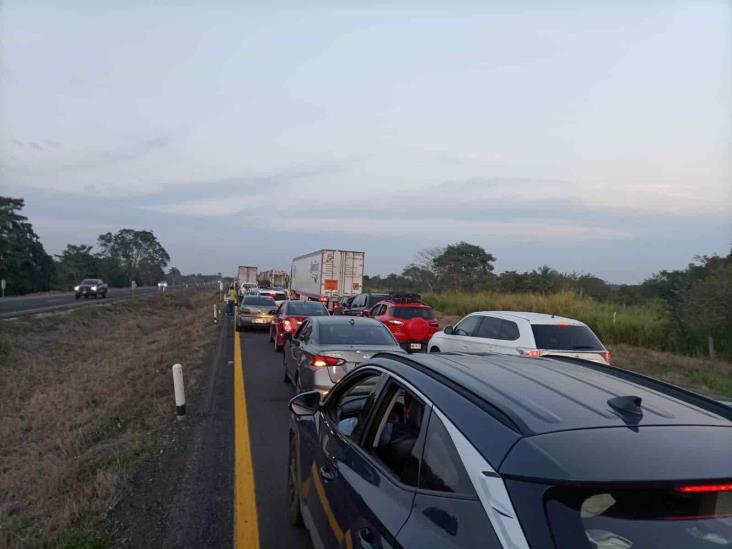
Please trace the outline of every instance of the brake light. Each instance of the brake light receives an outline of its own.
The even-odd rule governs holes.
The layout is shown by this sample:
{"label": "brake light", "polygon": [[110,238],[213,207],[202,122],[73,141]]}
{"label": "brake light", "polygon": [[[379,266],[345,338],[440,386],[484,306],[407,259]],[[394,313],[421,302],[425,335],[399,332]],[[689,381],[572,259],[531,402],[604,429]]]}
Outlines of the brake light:
{"label": "brake light", "polygon": [[345,363],[345,359],[335,357],[319,355],[313,355],[311,358],[311,366],[316,367],[338,366]]}
{"label": "brake light", "polygon": [[678,491],[686,493],[696,493],[719,492],[723,492],[732,491],[732,483],[727,483],[725,484],[697,485],[689,485],[677,487]]}
{"label": "brake light", "polygon": [[290,320],[286,319],[285,319],[281,321],[280,325],[281,329],[285,331],[286,332],[291,332],[292,328]]}
{"label": "brake light", "polygon": [[562,322],[561,322],[556,325],[563,328],[570,327],[570,323]]}
{"label": "brake light", "polygon": [[601,353],[605,361],[609,364],[611,360],[611,354],[609,351],[605,351]]}

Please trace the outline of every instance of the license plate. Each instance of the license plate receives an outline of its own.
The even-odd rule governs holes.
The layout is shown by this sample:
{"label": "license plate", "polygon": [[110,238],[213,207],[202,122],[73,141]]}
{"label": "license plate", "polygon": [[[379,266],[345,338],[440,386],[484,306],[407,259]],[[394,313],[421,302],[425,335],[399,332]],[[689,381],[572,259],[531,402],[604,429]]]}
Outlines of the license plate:
{"label": "license plate", "polygon": [[413,350],[420,350],[421,348],[421,344],[419,343],[411,343],[410,345],[410,349]]}
{"label": "license plate", "polygon": [[260,324],[267,322],[267,320],[265,319],[264,319],[257,318],[253,319],[254,324],[255,323]]}

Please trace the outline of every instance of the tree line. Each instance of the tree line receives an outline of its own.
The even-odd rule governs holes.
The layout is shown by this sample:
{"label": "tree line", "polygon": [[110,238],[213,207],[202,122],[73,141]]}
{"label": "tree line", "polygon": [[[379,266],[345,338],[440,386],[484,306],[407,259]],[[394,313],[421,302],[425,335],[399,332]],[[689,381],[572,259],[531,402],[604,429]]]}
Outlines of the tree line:
{"label": "tree line", "polygon": [[145,230],[122,229],[115,233],[109,232],[98,236],[95,247],[88,244],[69,244],[62,253],[52,257],[47,253],[27,218],[19,213],[25,205],[23,199],[0,196],[0,279],[6,280],[6,295],[16,295],[54,289],[70,289],[83,278],[102,278],[112,286],[130,286],[133,280],[139,285],[152,285],[164,279],[164,270],[170,260],[168,253],[152,232]]}
{"label": "tree line", "polygon": [[673,338],[680,343],[681,350],[691,353],[706,349],[710,335],[718,353],[732,357],[732,249],[727,256],[714,255],[698,257],[684,269],[660,271],[639,284],[610,284],[595,275],[584,273],[562,273],[546,265],[527,272],[505,271],[499,274],[494,273],[495,256],[479,246],[460,241],[447,247],[424,250],[418,253],[417,261],[407,266],[400,274],[366,277],[363,284],[367,291],[415,291],[433,293],[490,291],[502,293],[531,293],[548,294],[560,292],[573,292],[579,296],[620,305],[647,305],[657,307],[667,316],[669,329]]}

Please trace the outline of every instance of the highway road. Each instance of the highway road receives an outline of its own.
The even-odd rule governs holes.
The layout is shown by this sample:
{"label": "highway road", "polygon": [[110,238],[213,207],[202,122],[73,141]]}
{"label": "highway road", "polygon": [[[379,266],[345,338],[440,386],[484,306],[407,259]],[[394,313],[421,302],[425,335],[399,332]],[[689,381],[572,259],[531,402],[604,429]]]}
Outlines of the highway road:
{"label": "highway road", "polygon": [[215,345],[207,362],[209,377],[196,400],[188,401],[188,418],[175,430],[180,437],[187,428],[192,430],[190,442],[180,455],[168,458],[180,463],[158,464],[140,474],[134,482],[132,524],[128,524],[117,547],[130,547],[263,548],[313,549],[306,530],[289,525],[287,517],[288,403],[294,392],[292,386],[282,381],[282,354],[273,352],[267,332],[234,332],[232,319],[224,316]]}
{"label": "highway road", "polygon": [[148,295],[159,291],[158,287],[141,287],[134,290],[130,288],[110,288],[106,298],[85,298],[75,299],[73,292],[35,294],[27,296],[17,296],[0,298],[0,319],[54,311],[66,308],[88,306],[106,301],[123,299],[137,296]]}

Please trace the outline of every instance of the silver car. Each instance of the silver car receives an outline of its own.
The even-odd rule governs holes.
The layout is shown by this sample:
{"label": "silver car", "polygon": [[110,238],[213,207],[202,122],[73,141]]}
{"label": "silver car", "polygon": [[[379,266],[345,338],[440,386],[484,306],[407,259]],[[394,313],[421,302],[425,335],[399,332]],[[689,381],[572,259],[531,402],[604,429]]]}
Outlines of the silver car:
{"label": "silver car", "polygon": [[296,333],[286,341],[284,352],[284,381],[293,383],[297,392],[316,390],[324,394],[343,376],[376,353],[381,351],[404,352],[392,334],[382,323],[370,318],[341,316],[314,316],[305,319]]}
{"label": "silver car", "polygon": [[236,318],[236,328],[239,330],[249,327],[269,328],[275,317],[276,303],[270,296],[248,295],[244,295],[240,302]]}

